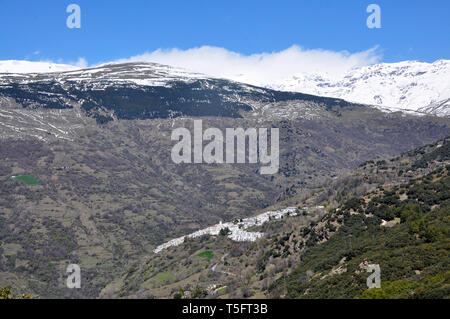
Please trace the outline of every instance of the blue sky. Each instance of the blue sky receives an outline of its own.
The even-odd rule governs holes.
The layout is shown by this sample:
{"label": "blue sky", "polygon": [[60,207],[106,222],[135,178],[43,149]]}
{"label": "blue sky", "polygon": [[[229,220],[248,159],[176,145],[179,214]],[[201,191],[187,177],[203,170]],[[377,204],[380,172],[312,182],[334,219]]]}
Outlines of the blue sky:
{"label": "blue sky", "polygon": [[[415,0],[342,0],[287,1],[217,0],[200,1],[194,0],[175,1],[135,0],[120,1],[102,0],[60,0],[20,1],[0,0],[0,60],[12,59],[49,60],[69,63],[82,57],[92,64],[126,58],[158,49],[178,48],[182,50],[207,45],[222,48],[245,55],[264,52],[279,52],[297,44],[305,49],[322,49],[332,51],[360,52],[378,46],[378,52],[384,62],[394,62],[404,60],[420,60],[432,62],[438,59],[450,59],[450,0],[421,1]],[[381,6],[382,29],[369,29],[366,25],[366,7],[372,2]],[[81,7],[82,29],[69,29],[66,25],[66,6],[75,2]]]}

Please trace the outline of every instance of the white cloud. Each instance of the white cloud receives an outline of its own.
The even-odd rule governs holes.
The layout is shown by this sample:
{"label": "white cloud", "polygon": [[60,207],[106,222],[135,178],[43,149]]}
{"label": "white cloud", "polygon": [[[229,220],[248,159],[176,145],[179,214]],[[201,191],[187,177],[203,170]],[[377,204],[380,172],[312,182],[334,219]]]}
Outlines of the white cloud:
{"label": "white cloud", "polygon": [[89,63],[88,62],[85,58],[81,57],[80,57],[75,61],[69,61],[61,59],[61,58],[55,61],[49,60],[41,60],[41,62],[58,63],[56,64],[65,65],[68,67],[68,70],[82,69],[90,67]]}
{"label": "white cloud", "polygon": [[81,57],[75,62],[69,63],[70,64],[80,68],[86,68],[88,67],[88,63],[86,59]]}
{"label": "white cloud", "polygon": [[[294,44],[290,48],[277,52],[266,52],[247,55],[231,51],[224,48],[209,46],[205,46],[183,50],[175,48],[169,49],[160,49],[131,57],[109,62],[154,62],[173,66],[213,76],[232,79],[243,82],[264,86],[268,84],[273,84],[296,75],[308,73],[316,73],[330,77],[339,77],[352,68],[374,64],[381,61],[381,54],[377,47],[372,48],[364,51],[351,53],[347,51],[334,51],[319,49],[304,49]],[[56,62],[61,64],[58,69],[65,69],[69,70],[86,68],[93,65],[89,65],[85,58],[80,57],[77,61],[68,62],[63,66],[64,61],[60,59]],[[40,61],[50,63],[53,61]]]}
{"label": "white cloud", "polygon": [[154,62],[179,67],[213,76],[228,78],[255,84],[271,83],[302,73],[317,73],[322,74],[326,73],[332,76],[338,76],[352,68],[373,64],[381,61],[381,56],[377,47],[364,51],[353,53],[346,51],[340,52],[318,49],[307,50],[295,45],[287,49],[279,52],[261,53],[246,55],[218,47],[206,46],[184,50],[176,49],[159,49],[155,51],[137,55],[127,59],[123,59],[114,62],[125,62],[129,61],[138,62]]}

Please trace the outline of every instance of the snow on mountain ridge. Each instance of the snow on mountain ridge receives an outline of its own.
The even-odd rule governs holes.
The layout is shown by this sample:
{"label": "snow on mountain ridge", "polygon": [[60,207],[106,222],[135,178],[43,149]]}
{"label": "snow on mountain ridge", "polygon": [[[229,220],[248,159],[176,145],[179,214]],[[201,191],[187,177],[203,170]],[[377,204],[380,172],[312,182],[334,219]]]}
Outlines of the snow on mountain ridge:
{"label": "snow on mountain ridge", "polygon": [[[383,63],[355,68],[340,76],[324,72],[320,73],[304,73],[280,80],[274,80],[270,83],[246,81],[245,73],[230,80],[232,80],[282,91],[290,91],[343,99],[352,102],[372,105],[384,111],[399,111],[425,113],[443,116],[450,116],[450,60],[439,60],[433,63],[429,63],[417,61],[406,61],[395,63]],[[98,82],[103,83],[95,87],[103,87],[115,83],[126,82],[144,86],[163,86],[172,81],[189,81],[214,77],[179,68],[155,63],[141,62],[131,62],[125,63],[117,62],[107,63],[84,69],[69,65],[41,62],[19,61],[0,61],[0,79],[3,83],[12,82],[24,83],[39,80],[55,80],[60,82],[71,81],[83,83]]]}
{"label": "snow on mountain ridge", "polygon": [[67,65],[61,65],[44,62],[12,61],[0,61],[0,83],[19,83],[23,84],[40,81],[77,82],[84,85],[89,84],[93,84],[98,88],[105,87],[119,83],[132,83],[136,85],[147,86],[165,86],[168,82],[175,81],[180,81],[187,82],[199,79],[213,78],[212,77],[175,67],[154,63],[138,63],[134,62],[122,63],[108,63],[83,69]]}
{"label": "snow on mountain ridge", "polygon": [[353,69],[340,77],[335,78],[326,74],[300,74],[276,83],[269,83],[264,86],[283,91],[293,91],[317,95],[344,99],[351,102],[367,104],[394,111],[401,110],[424,112],[439,115],[450,115],[450,106],[448,102],[450,98],[450,60],[439,60],[433,63],[414,61],[407,61],[396,63],[382,63]]}
{"label": "snow on mountain ridge", "polygon": [[0,62],[0,73],[16,74],[35,73],[45,73],[60,72],[76,70],[81,68],[72,65],[51,63],[52,62],[37,62],[17,60],[4,60]]}

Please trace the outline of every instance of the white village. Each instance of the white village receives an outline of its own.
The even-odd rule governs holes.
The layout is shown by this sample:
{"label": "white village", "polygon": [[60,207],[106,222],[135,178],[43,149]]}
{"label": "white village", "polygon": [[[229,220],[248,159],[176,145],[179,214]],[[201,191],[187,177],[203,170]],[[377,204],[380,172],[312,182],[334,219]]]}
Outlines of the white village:
{"label": "white village", "polygon": [[220,231],[228,229],[228,238],[238,242],[249,241],[253,242],[262,237],[264,234],[260,232],[248,232],[247,229],[253,226],[260,226],[271,220],[281,219],[284,217],[297,215],[297,207],[288,207],[280,210],[264,212],[256,216],[242,219],[232,222],[220,223],[184,236],[173,239],[165,243],[160,245],[153,250],[154,253],[158,253],[165,249],[182,244],[186,238],[196,238],[205,235],[211,235],[216,236],[220,234]]}

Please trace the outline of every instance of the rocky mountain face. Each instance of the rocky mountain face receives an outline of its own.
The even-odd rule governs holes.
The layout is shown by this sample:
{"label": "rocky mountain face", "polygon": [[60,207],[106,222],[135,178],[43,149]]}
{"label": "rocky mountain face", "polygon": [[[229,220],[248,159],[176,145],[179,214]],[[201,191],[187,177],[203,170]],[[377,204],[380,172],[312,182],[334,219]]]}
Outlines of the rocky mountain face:
{"label": "rocky mountain face", "polygon": [[243,117],[239,112],[256,110],[264,104],[279,103],[297,100],[328,106],[350,104],[344,101],[297,93],[275,91],[222,79],[212,78],[159,64],[137,63],[127,63],[123,64],[111,64],[89,69],[64,72],[15,74],[5,73],[0,75],[0,98],[9,102],[13,101],[29,109],[41,108],[57,110],[73,108],[76,103],[84,113],[96,119],[100,124],[117,119],[135,119],[172,118],[186,116],[206,116]]}
{"label": "rocky mountain face", "polygon": [[326,74],[300,74],[276,83],[265,83],[262,85],[278,90],[300,92],[322,96],[334,97],[357,103],[372,105],[389,112],[395,111],[414,112],[444,116],[450,116],[450,60],[440,60],[430,64],[417,61],[408,61],[397,63],[384,63],[353,69],[345,74],[337,76]]}
{"label": "rocky mountain face", "polygon": [[[96,68],[42,73],[4,73],[0,75],[0,287],[9,285],[38,296],[95,297],[109,284],[119,279],[131,264],[152,253],[157,246],[169,240],[217,223],[251,216],[268,207],[314,190],[330,178],[342,175],[365,161],[401,153],[450,135],[449,118],[383,112],[372,107],[347,102],[340,99],[272,90],[222,79],[212,78],[156,64],[131,63],[100,66]],[[202,119],[204,128],[280,128],[280,171],[274,175],[260,175],[260,164],[174,164],[171,159],[171,132],[177,127],[187,127],[192,133],[193,119]],[[67,263],[78,263],[86,277],[82,289],[75,292],[64,288]]]}

